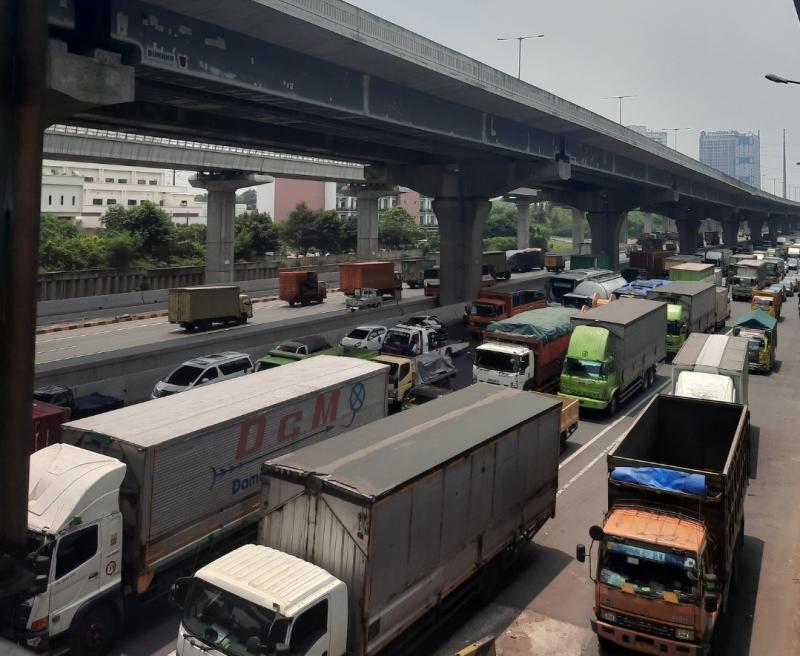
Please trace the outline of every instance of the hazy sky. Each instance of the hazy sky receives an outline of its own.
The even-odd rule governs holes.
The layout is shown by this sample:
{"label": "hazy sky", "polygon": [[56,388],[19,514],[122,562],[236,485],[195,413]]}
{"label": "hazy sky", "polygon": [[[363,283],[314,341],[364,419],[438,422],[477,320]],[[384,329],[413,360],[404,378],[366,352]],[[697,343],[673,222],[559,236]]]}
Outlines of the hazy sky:
{"label": "hazy sky", "polygon": [[787,128],[788,176],[792,197],[800,198],[800,86],[768,83],[763,74],[771,72],[800,81],[800,23],[791,0],[475,0],[350,0],[352,4],[515,76],[517,68],[517,42],[498,42],[495,38],[543,33],[545,38],[526,41],[523,46],[522,79],[612,119],[618,120],[618,102],[603,97],[634,93],[637,97],[623,101],[623,123],[647,126],[651,129],[692,127],[678,134],[678,149],[697,159],[700,130],[761,131],[763,187],[772,192],[772,178],[782,178],[781,129]]}

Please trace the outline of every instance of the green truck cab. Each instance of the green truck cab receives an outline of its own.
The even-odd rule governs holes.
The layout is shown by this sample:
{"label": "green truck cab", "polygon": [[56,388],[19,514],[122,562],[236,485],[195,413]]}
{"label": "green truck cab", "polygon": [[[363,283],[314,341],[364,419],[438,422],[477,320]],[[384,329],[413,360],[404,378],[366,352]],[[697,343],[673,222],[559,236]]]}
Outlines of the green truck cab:
{"label": "green truck cab", "polygon": [[655,379],[657,365],[666,358],[666,303],[640,299],[620,299],[614,302],[571,316],[572,332],[560,380],[560,396],[578,400],[583,408],[606,411],[612,416],[619,406],[640,389],[650,389]]}
{"label": "green truck cab", "polygon": [[680,304],[667,304],[667,329],[666,344],[667,352],[674,354],[678,352],[683,344],[688,339],[689,333],[687,310]]}
{"label": "green truck cab", "polygon": [[774,367],[777,347],[777,320],[766,312],[757,308],[736,321],[730,335],[748,338],[748,366],[750,371],[771,372]]}

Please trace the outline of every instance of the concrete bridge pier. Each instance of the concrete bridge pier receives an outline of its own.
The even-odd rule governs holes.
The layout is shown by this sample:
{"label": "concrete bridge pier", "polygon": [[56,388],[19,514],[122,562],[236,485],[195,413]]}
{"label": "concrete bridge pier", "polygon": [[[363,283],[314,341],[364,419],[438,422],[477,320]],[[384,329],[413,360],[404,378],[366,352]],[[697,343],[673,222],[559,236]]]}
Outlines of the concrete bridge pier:
{"label": "concrete bridge pier", "polygon": [[730,220],[725,220],[721,221],[723,234],[723,244],[726,248],[735,249],[738,244],[738,238],[739,222],[735,218]]}
{"label": "concrete bridge pier", "polygon": [[615,271],[619,271],[620,267],[619,258],[621,228],[627,219],[627,211],[622,212],[612,211],[588,211],[586,216],[591,232],[592,242],[591,251],[593,255],[609,255],[610,268]]}
{"label": "concrete bridge pier", "polygon": [[778,219],[769,219],[767,222],[768,238],[772,243],[776,243],[780,227]]}
{"label": "concrete bridge pier", "polygon": [[476,297],[480,288],[482,264],[482,234],[491,206],[489,198],[461,197],[440,197],[433,200],[433,208],[439,224],[441,246],[440,251],[440,302],[441,306],[458,303],[468,303]]}
{"label": "concrete bridge pier", "polygon": [[698,242],[700,238],[700,227],[702,222],[696,218],[690,217],[676,220],[677,228],[679,235],[679,252],[683,255],[692,255],[698,250]]}
{"label": "concrete bridge pier", "polygon": [[751,241],[753,245],[757,245],[761,244],[764,220],[760,218],[751,218],[747,221],[750,232]]}
{"label": "concrete bridge pier", "polygon": [[194,187],[206,189],[208,193],[207,212],[207,249],[205,279],[205,284],[234,283],[234,228],[236,193],[237,189],[273,182],[273,177],[265,175],[232,172],[211,174],[199,173],[190,178],[190,184]]}
{"label": "concrete bridge pier", "polygon": [[584,240],[584,227],[583,222],[585,217],[585,213],[583,210],[576,208],[572,208],[572,249],[576,254],[579,253]]}
{"label": "concrete bridge pier", "polygon": [[527,249],[530,245],[530,207],[531,203],[528,201],[516,201],[517,217],[517,249]]}
{"label": "concrete bridge pier", "polygon": [[376,259],[379,246],[378,235],[379,213],[379,199],[389,193],[386,189],[372,187],[358,187],[356,192],[358,207],[357,243],[357,260],[367,261]]}

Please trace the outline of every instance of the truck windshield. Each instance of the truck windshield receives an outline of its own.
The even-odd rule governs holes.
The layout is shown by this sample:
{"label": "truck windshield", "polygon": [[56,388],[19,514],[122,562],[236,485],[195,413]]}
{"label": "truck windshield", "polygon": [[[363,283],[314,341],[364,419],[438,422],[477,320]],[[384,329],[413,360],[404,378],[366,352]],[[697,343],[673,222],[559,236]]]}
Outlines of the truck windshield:
{"label": "truck windshield", "polygon": [[752,286],[756,283],[756,279],[748,276],[735,276],[734,279],[734,284],[744,286]]}
{"label": "truck windshield", "polygon": [[203,369],[198,367],[186,365],[180,367],[170,374],[169,377],[163,382],[170,384],[180,386],[187,386],[192,384],[200,375],[203,371]]}
{"label": "truck windshield", "polygon": [[772,304],[772,298],[761,296],[754,296],[752,300],[753,300],[753,304],[765,307],[769,308]]}
{"label": "truck windshield", "polygon": [[515,373],[518,368],[518,361],[516,355],[485,349],[477,349],[475,352],[475,365],[481,368],[502,372],[511,373]]}
{"label": "truck windshield", "polygon": [[479,303],[473,303],[471,309],[470,314],[474,316],[494,318],[498,315],[500,308],[497,306],[491,304]]}
{"label": "truck windshield", "polygon": [[681,322],[676,320],[672,320],[667,322],[667,333],[671,335],[680,335],[681,331]]}
{"label": "truck windshield", "polygon": [[680,601],[689,602],[696,602],[698,581],[697,560],[695,556],[676,552],[642,547],[610,541],[606,541],[602,553],[599,578],[602,583],[619,588],[628,583],[635,592],[643,596],[656,597],[669,592],[677,594]]}
{"label": "truck windshield", "polygon": [[572,291],[575,286],[575,281],[573,280],[554,278],[551,283],[551,295],[557,299],[561,299],[563,295]]}
{"label": "truck windshield", "polygon": [[369,334],[368,331],[360,328],[357,328],[348,333],[347,337],[353,339],[357,339],[361,340],[366,338]]}
{"label": "truck windshield", "polygon": [[263,645],[274,644],[277,636],[269,633],[276,616],[273,610],[260,606],[228,592],[200,579],[194,579],[188,595],[182,617],[182,624],[191,635],[210,646],[232,656],[250,656],[246,646],[248,639],[256,636]]}
{"label": "truck windshield", "polygon": [[567,358],[566,363],[566,371],[568,375],[589,378],[593,380],[599,380],[607,378],[604,371],[603,363],[596,361],[571,358]]}

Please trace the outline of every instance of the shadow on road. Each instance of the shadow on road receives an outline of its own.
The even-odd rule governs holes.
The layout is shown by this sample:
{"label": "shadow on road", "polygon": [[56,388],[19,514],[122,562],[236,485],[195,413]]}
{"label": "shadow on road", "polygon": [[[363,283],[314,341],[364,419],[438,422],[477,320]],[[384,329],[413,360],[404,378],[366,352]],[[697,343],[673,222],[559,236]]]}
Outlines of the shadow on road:
{"label": "shadow on road", "polygon": [[758,460],[760,441],[760,427],[751,424],[750,429],[750,458],[749,479],[757,479],[758,465]]}

